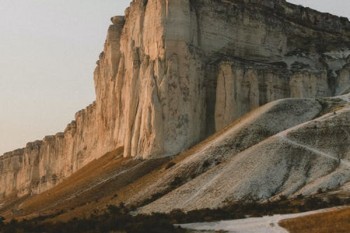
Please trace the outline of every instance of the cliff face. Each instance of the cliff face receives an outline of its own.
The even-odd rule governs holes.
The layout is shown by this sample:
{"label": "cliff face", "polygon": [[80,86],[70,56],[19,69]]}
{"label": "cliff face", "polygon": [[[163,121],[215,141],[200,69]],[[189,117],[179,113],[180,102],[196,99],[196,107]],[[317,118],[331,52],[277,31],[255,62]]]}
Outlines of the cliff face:
{"label": "cliff face", "polygon": [[[192,145],[251,110],[273,100],[289,97],[319,97],[336,95],[347,89],[350,84],[345,65],[350,54],[349,47],[350,24],[347,20],[289,4],[283,1],[216,1],[210,0],[192,1],[188,0],[168,1],[134,1],[126,13],[125,24],[118,36],[112,36],[99,63],[98,71],[100,75],[95,75],[98,115],[104,118],[105,125],[114,128],[113,142],[124,146],[124,156],[141,156],[145,158],[175,154]],[[121,19],[115,17],[115,31],[119,31]]]}
{"label": "cliff face", "polygon": [[96,95],[96,102],[76,114],[76,118],[64,132],[27,145],[26,148],[5,154],[0,160],[0,193],[3,197],[43,192],[93,160],[123,145],[125,158],[139,156],[145,158],[173,155],[193,145],[254,108],[277,99],[289,97],[319,97],[336,95],[348,91],[350,87],[349,72],[350,22],[345,19],[299,7],[282,1],[262,0],[134,0],[126,11],[125,17],[113,17],[108,33],[104,49],[100,56],[94,75]]}
{"label": "cliff face", "polygon": [[96,107],[94,104],[76,114],[76,120],[68,125],[64,133],[59,133],[54,136],[47,136],[41,141],[32,142],[27,144],[25,148],[4,154],[0,159],[0,181],[1,185],[0,190],[1,197],[7,197],[13,195],[23,196],[29,194],[33,194],[42,192],[52,187],[74,172],[94,159],[99,155],[97,128]]}

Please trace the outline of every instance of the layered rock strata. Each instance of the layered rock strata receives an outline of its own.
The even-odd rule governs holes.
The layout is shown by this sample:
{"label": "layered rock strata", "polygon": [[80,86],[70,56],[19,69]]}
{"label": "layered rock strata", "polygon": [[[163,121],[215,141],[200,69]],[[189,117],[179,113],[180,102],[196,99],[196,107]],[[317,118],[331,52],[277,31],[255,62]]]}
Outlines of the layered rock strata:
{"label": "layered rock strata", "polygon": [[350,87],[349,72],[350,24],[348,20],[290,4],[282,0],[134,0],[126,11],[125,17],[113,17],[108,33],[104,50],[101,54],[94,74],[96,102],[84,110],[78,112],[75,119],[64,132],[27,145],[24,149],[8,153],[0,158],[0,195],[5,196],[38,193],[46,190],[88,163],[108,152],[123,145],[125,157],[139,157],[146,158],[171,155],[178,153],[225,126],[243,114],[272,100],[289,97],[317,97],[330,96],[346,92]]}

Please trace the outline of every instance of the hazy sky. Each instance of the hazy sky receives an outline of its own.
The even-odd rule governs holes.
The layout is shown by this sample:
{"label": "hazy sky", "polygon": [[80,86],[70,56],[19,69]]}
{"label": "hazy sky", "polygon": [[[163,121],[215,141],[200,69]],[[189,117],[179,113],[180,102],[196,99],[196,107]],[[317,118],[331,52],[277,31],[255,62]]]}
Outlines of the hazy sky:
{"label": "hazy sky", "polygon": [[[110,23],[109,18],[114,15],[121,15],[129,4],[130,0],[24,0],[0,0],[0,155],[4,152],[23,147],[27,142],[36,140],[63,130],[70,121],[74,119],[74,113],[94,101],[93,72],[98,55],[102,51],[107,29]],[[292,2],[335,14],[350,17],[350,0],[290,0]]]}
{"label": "hazy sky", "polygon": [[0,155],[4,152],[25,146],[26,142],[41,139],[46,135],[53,134],[64,130],[67,124],[73,119],[76,112],[91,103],[94,99],[93,72],[98,55],[102,51],[107,29],[110,24],[110,17],[116,15],[124,15],[124,10],[129,4],[130,0],[6,0],[0,0]]}

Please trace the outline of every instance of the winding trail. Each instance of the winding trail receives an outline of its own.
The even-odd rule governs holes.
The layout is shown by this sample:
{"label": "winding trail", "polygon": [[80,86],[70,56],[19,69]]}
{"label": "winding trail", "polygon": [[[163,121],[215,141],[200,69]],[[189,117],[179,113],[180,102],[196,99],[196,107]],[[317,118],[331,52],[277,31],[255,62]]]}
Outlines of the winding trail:
{"label": "winding trail", "polygon": [[276,135],[280,138],[280,140],[300,148],[304,149],[313,153],[329,159],[339,162],[339,164],[344,165],[347,167],[350,167],[350,162],[347,160],[341,159],[331,155],[319,150],[314,148],[307,145],[302,144],[297,142],[290,139],[286,136],[282,134],[280,134]]}

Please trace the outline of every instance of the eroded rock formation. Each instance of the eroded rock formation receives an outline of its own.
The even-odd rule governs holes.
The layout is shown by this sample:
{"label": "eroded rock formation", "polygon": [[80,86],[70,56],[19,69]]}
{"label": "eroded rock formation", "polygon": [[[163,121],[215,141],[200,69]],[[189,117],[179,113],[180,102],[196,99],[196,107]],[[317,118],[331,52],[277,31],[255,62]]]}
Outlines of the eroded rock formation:
{"label": "eroded rock formation", "polygon": [[108,152],[123,145],[125,157],[140,157],[145,158],[174,155],[193,145],[253,109],[273,100],[289,97],[322,97],[340,94],[349,90],[350,23],[347,19],[325,14],[290,4],[284,1],[259,0],[134,0],[126,11],[125,17],[117,16],[111,19],[113,24],[109,28],[104,50],[101,54],[94,74],[96,102],[76,114],[76,118],[64,132],[27,145],[26,148],[5,154],[0,160],[0,196],[22,195],[43,192],[88,163]]}

